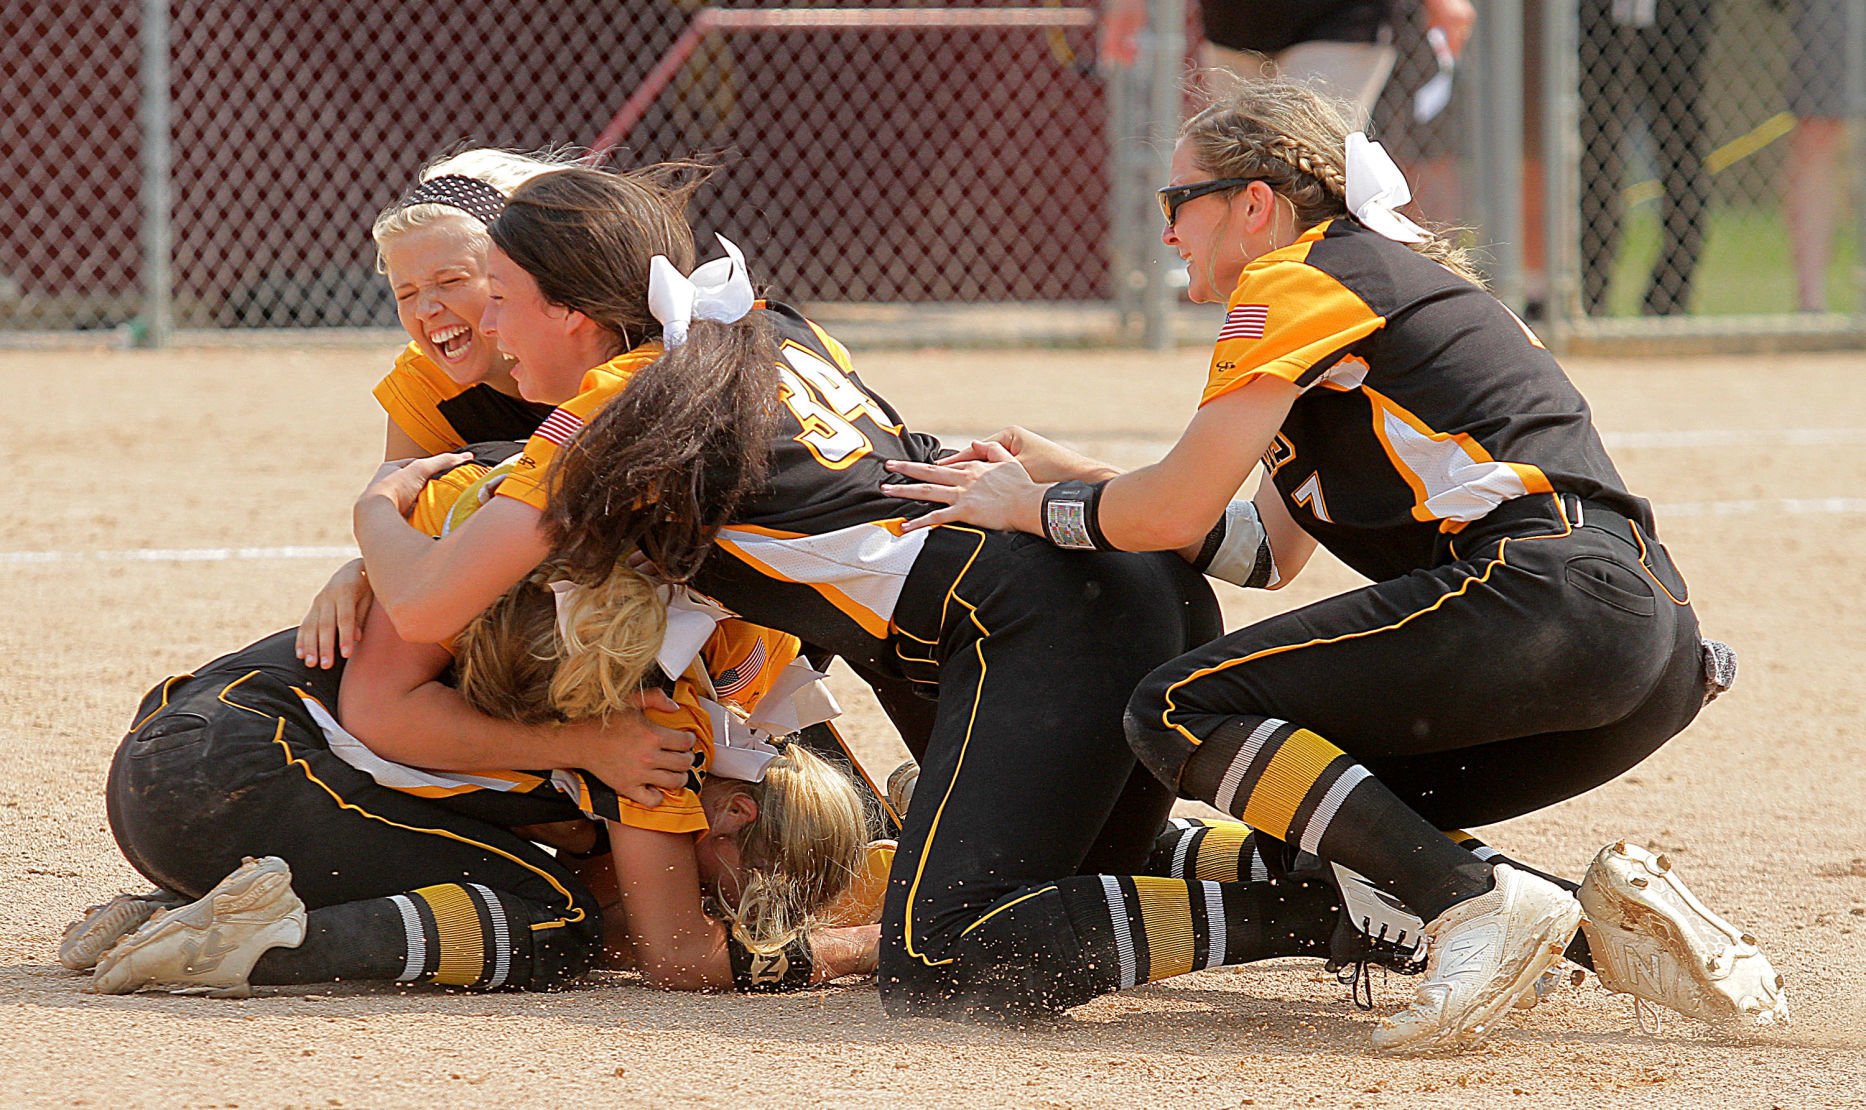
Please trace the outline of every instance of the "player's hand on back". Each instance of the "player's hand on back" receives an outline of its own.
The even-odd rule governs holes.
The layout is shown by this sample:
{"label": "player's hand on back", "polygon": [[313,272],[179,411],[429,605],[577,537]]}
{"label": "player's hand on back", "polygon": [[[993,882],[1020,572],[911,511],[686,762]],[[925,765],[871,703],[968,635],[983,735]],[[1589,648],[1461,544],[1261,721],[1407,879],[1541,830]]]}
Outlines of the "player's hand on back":
{"label": "player's hand on back", "polygon": [[[686,786],[693,766],[694,737],[688,732],[655,725],[638,710],[611,714],[606,720],[582,721],[559,726],[573,733],[582,757],[578,766],[593,774],[621,796],[651,808],[662,803],[664,791],[676,791]],[[641,696],[640,707],[672,711],[678,706],[661,691],[645,691]]]}
{"label": "player's hand on back", "polygon": [[974,441],[967,447],[939,461],[941,465],[953,465],[976,461],[987,461],[991,443],[1000,446],[1020,463],[1033,480],[1042,484],[1074,479],[1097,480],[1114,475],[1114,469],[1019,426],[1014,425],[1003,429],[982,441]]}
{"label": "player's hand on back", "polygon": [[372,592],[364,571],[363,561],[359,557],[346,563],[335,572],[313,601],[298,629],[296,640],[296,653],[307,667],[330,669],[338,657],[349,659],[362,634],[366,617],[372,603]]}
{"label": "player's hand on back", "polygon": [[1001,531],[1023,531],[1041,535],[1039,518],[1044,486],[1037,483],[1003,444],[987,441],[973,445],[985,456],[981,460],[932,464],[895,460],[886,463],[891,472],[914,481],[880,486],[887,496],[940,503],[941,508],[904,522],[904,532],[948,523],[963,522]]}

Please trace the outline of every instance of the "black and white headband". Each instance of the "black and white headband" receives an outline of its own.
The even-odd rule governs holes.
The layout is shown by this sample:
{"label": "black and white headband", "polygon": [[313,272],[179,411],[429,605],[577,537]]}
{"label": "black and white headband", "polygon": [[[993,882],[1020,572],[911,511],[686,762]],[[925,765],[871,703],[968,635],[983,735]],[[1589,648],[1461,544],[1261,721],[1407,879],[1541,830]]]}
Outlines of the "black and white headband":
{"label": "black and white headband", "polygon": [[400,207],[407,208],[424,204],[434,204],[452,207],[464,212],[486,225],[490,225],[503,211],[508,198],[496,188],[479,179],[458,175],[442,175],[423,182],[412,191]]}

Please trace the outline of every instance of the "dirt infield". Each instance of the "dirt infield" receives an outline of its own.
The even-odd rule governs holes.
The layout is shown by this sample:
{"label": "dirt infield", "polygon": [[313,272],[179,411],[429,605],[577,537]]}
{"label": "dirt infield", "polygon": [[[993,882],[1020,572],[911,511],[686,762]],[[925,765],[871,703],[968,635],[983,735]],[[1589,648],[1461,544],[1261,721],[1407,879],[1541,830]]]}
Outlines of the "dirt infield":
{"label": "dirt infield", "polygon": [[[1654,1037],[1637,1031],[1629,1005],[1589,984],[1510,1024],[1480,1053],[1421,1061],[1377,1061],[1366,1050],[1371,1021],[1318,966],[1292,960],[1195,976],[1102,999],[1047,1027],[1015,1031],[885,1019],[867,983],[782,998],[671,996],[610,975],[558,996],[470,995],[387,988],[221,1001],[161,996],[94,998],[52,959],[60,930],[84,904],[141,882],[115,852],[100,793],[108,759],[142,690],[164,677],[294,622],[337,558],[279,549],[348,545],[348,505],[380,455],[381,417],[367,393],[391,351],[0,352],[0,387],[18,484],[0,551],[0,1105],[312,1106],[697,1104],[1124,1106],[1866,1106],[1866,612],[1856,602],[1866,565],[1866,360],[1857,355],[1574,365],[1629,482],[1658,505],[1661,531],[1688,576],[1704,627],[1743,653],[1739,688],[1648,762],[1594,794],[1486,832],[1510,853],[1577,877],[1599,846],[1623,835],[1669,851],[1700,895],[1759,937],[1789,980],[1795,1025],[1745,1043],[1719,1039],[1680,1017]],[[1187,418],[1203,375],[1201,351],[1170,354],[921,353],[861,359],[864,377],[922,429],[964,435],[1018,420],[1128,464],[1152,459]],[[1281,595],[1224,594],[1231,625],[1354,585],[1352,574],[1322,559]],[[872,703],[843,681],[851,728],[884,774],[900,750]],[[1375,982],[1383,1010],[1398,1005],[1405,984]]]}

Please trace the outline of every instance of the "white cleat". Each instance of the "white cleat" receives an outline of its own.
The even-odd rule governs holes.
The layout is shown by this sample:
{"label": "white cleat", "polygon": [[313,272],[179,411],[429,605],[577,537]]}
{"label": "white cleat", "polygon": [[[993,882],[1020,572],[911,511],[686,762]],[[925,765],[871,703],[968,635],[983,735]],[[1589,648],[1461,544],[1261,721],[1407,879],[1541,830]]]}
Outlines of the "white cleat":
{"label": "white cleat", "polygon": [[1705,907],[1678,878],[1669,859],[1623,841],[1602,849],[1590,867],[1577,894],[1585,911],[1584,927],[1598,978],[1608,990],[1631,995],[1733,1031],[1745,1032],[1790,1021],[1784,981],[1753,939]]}
{"label": "white cleat", "polygon": [[154,917],[106,952],[97,963],[90,991],[101,994],[124,994],[147,990],[241,998],[251,993],[248,977],[261,954],[275,947],[297,947],[305,937],[307,916],[302,902],[292,890],[289,867],[279,857],[247,858],[242,865],[197,901]]}
{"label": "white cleat", "polygon": [[57,957],[60,964],[73,971],[90,971],[101,956],[124,936],[138,928],[158,912],[186,904],[187,898],[159,889],[143,894],[122,893],[101,905],[89,907],[80,919],[70,924],[63,934]]}
{"label": "white cleat", "polygon": [[1424,980],[1415,990],[1412,1005],[1378,1024],[1372,1035],[1376,1053],[1411,1054],[1467,1047],[1481,1042],[1499,1016],[1559,960],[1581,919],[1581,908],[1572,895],[1554,884],[1503,863],[1494,867],[1495,885],[1489,893],[1457,904],[1424,927],[1429,947]]}

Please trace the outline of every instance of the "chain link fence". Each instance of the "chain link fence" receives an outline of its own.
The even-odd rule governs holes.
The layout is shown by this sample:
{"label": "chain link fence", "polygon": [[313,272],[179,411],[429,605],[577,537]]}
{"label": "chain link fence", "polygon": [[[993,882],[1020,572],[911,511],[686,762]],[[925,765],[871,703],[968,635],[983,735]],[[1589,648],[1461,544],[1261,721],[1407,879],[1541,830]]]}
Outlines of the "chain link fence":
{"label": "chain link fence", "polygon": [[113,326],[138,312],[144,297],[141,267],[141,181],[137,164],[140,57],[137,22],[120,18],[119,5],[90,0],[61,3],[0,2],[0,110],[6,119],[0,135],[0,194],[6,197],[0,228],[0,329],[71,329]]}
{"label": "chain link fence", "polygon": [[[1102,82],[1093,69],[1093,14],[1081,8],[1041,7],[1008,19],[989,5],[902,9],[846,4],[872,17],[812,22],[777,4],[733,11],[753,18],[691,34],[703,6],[683,0],[558,0],[548,5],[356,0],[177,0],[156,6],[167,19],[167,100],[153,126],[170,136],[166,259],[150,259],[144,245],[150,192],[137,113],[144,101],[137,11],[95,0],[13,0],[0,18],[0,80],[8,123],[0,160],[20,204],[0,232],[0,328],[78,329],[117,326],[142,313],[161,260],[171,270],[173,325],[186,328],[394,326],[395,317],[366,233],[374,214],[406,189],[423,161],[469,144],[534,148],[594,142],[633,95],[642,102],[612,140],[612,165],[706,154],[724,166],[696,206],[698,232],[724,231],[745,247],[779,296],[812,302],[1057,301],[1107,298],[1107,142]],[[676,65],[665,65],[684,35],[695,41]]]}
{"label": "chain link fence", "polygon": [[1572,298],[1564,309],[1582,322],[1656,316],[1709,317],[1861,312],[1856,205],[1848,201],[1853,155],[1847,140],[1847,121],[1860,115],[1866,5],[1856,0],[1579,0],[1573,70],[1551,69],[1550,97],[1574,95],[1576,167]]}
{"label": "chain link fence", "polygon": [[[969,2],[707,7],[698,0],[560,0],[544,6],[365,0],[0,0],[0,153],[8,218],[0,222],[0,331],[223,329],[394,326],[366,228],[429,158],[466,146],[604,145],[612,165],[710,153],[724,165],[695,209],[699,232],[725,231],[747,248],[774,294],[814,305],[1059,304],[1118,308],[1129,336],[1164,345],[1180,316],[1150,192],[1162,180],[1187,68],[1199,55],[1200,0],[1141,0],[1140,32],[1098,58],[1098,25],[1120,0],[1079,0],[1011,8]],[[1407,169],[1425,218],[1474,228],[1502,297],[1564,339],[1690,330],[1853,330],[1866,317],[1856,202],[1866,84],[1866,0],[1529,0],[1480,7],[1478,33],[1457,65],[1448,106],[1426,118],[1418,106],[1440,72],[1415,3],[1390,5],[1396,67],[1372,116],[1377,134]]]}

